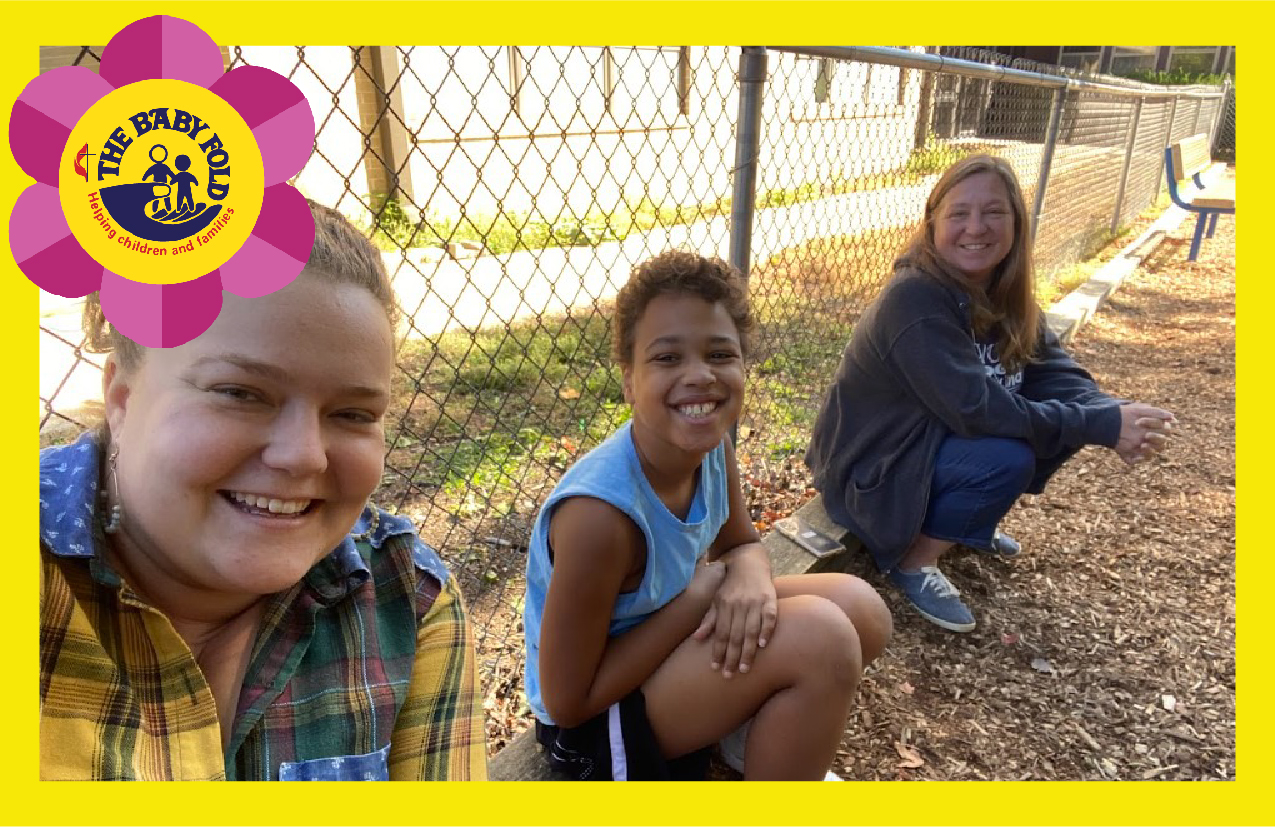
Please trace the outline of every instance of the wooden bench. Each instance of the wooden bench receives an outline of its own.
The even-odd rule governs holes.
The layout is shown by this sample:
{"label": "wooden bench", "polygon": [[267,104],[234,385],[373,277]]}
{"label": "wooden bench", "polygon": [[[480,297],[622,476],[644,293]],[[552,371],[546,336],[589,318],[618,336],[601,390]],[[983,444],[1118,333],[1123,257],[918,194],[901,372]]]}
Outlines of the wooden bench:
{"label": "wooden bench", "polygon": [[[1203,182],[1203,177],[1216,171],[1225,165],[1211,163],[1208,138],[1203,132],[1172,144],[1165,151],[1165,167],[1170,197],[1178,207],[1197,214],[1197,222],[1188,260],[1195,261],[1206,230],[1208,238],[1213,236],[1218,216],[1224,214],[1235,215],[1235,195],[1233,181],[1221,181],[1207,185]],[[1189,178],[1194,184],[1194,190],[1180,191],[1177,183]]]}
{"label": "wooden bench", "polygon": [[[845,571],[851,557],[859,548],[860,542],[844,528],[832,522],[825,512],[820,495],[816,496],[797,511],[797,516],[814,528],[841,541],[847,550],[825,558],[817,558],[776,531],[766,532],[762,542],[769,552],[773,574],[777,576],[825,571]],[[498,781],[529,781],[562,780],[551,771],[534,734],[534,727],[517,736],[489,761],[489,778]]]}

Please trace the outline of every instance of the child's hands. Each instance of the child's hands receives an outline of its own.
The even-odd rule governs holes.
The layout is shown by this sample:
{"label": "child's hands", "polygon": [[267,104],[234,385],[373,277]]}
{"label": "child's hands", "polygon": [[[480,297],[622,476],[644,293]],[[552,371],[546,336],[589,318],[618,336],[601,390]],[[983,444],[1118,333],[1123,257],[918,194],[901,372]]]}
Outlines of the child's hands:
{"label": "child's hands", "polygon": [[745,673],[749,671],[759,648],[764,648],[774,630],[777,613],[777,597],[768,566],[746,558],[733,560],[702,622],[692,636],[699,641],[713,636],[711,668],[722,671],[723,676],[729,678],[736,672]]}
{"label": "child's hands", "polygon": [[706,558],[702,558],[695,570],[692,579],[686,589],[686,594],[702,605],[710,605],[726,576],[726,565],[722,562],[707,562]]}

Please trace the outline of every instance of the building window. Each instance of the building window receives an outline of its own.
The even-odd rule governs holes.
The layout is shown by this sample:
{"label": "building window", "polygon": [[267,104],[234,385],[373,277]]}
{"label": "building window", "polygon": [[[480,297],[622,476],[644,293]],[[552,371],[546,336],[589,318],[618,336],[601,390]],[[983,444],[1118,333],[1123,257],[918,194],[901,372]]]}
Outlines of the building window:
{"label": "building window", "polygon": [[835,64],[832,58],[821,58],[818,62],[818,67],[815,80],[814,95],[815,102],[819,104],[827,103],[830,97]]}
{"label": "building window", "polygon": [[518,118],[534,132],[573,132],[597,127],[604,117],[620,129],[667,127],[673,125],[678,116],[690,114],[692,80],[689,47],[620,47],[508,47],[508,83],[511,107]]}
{"label": "building window", "polygon": [[1100,46],[1063,46],[1060,53],[1059,62],[1061,66],[1087,72],[1097,71],[1100,57]]}
{"label": "building window", "polygon": [[1156,56],[1157,46],[1114,46],[1110,67],[1110,73],[1121,75],[1139,71],[1153,71],[1156,66]]}
{"label": "building window", "polygon": [[[618,120],[626,119],[630,108],[642,121],[661,116],[670,121],[673,114],[689,115],[690,70],[689,47],[665,46],[633,46],[629,47],[608,47],[603,50],[603,89],[608,112]],[[622,103],[623,109],[617,112],[616,103]],[[671,83],[664,87],[666,77]],[[674,93],[671,97],[666,92],[670,90]]]}
{"label": "building window", "polygon": [[1181,71],[1189,74],[1212,73],[1217,56],[1218,46],[1173,46],[1171,50],[1169,65],[1169,71]]}

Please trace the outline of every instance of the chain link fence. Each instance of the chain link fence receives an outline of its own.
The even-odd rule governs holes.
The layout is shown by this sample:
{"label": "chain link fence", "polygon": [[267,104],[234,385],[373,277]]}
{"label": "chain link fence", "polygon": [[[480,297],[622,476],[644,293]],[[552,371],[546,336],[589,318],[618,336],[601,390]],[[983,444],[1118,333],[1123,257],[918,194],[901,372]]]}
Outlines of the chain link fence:
{"label": "chain link fence", "polygon": [[[507,720],[521,712],[521,600],[526,544],[539,505],[567,467],[628,417],[617,368],[608,361],[610,302],[634,263],[674,245],[730,259],[747,272],[760,330],[738,437],[745,486],[779,478],[799,496],[807,490],[801,459],[817,405],[860,311],[886,278],[940,171],[966,154],[990,151],[1014,165],[1036,219],[1036,259],[1043,279],[1083,257],[1157,199],[1166,142],[1215,128],[1223,92],[1079,80],[1053,66],[979,64],[919,47],[794,49],[671,47],[229,47],[225,63],[262,65],[288,76],[306,95],[316,118],[316,152],[294,182],[306,195],[344,211],[383,252],[404,315],[380,504],[412,518],[454,571],[472,610],[490,718]],[[83,352],[77,301],[42,296],[40,405],[42,444],[74,438],[99,412],[100,357]],[[42,65],[98,65],[96,47],[51,47]],[[753,516],[763,526],[772,516],[758,505]]]}
{"label": "chain link fence", "polygon": [[1236,143],[1236,115],[1235,90],[1232,86],[1227,88],[1222,110],[1222,116],[1216,131],[1212,156],[1215,160],[1235,163]]}

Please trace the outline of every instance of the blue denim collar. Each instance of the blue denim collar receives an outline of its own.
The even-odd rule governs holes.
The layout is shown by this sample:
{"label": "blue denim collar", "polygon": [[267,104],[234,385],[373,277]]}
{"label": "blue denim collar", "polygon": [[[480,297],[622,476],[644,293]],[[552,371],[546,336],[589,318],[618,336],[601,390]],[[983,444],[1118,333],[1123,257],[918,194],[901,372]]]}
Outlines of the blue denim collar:
{"label": "blue denim collar", "polygon": [[94,434],[86,433],[75,443],[42,450],[40,456],[40,540],[57,556],[91,558],[96,552],[93,531],[98,494],[100,448]]}

